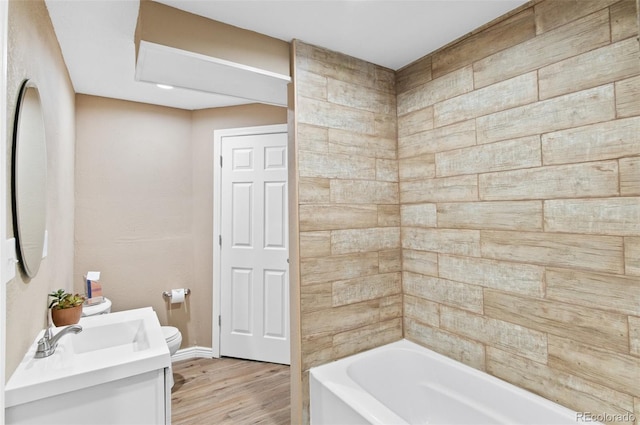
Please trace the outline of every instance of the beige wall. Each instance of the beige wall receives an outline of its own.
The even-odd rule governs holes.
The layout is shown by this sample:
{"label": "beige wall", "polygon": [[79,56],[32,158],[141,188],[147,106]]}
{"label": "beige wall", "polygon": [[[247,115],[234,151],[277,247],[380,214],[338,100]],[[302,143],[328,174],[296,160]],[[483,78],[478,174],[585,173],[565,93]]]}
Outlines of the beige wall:
{"label": "beige wall", "polygon": [[189,111],[78,94],[76,101],[77,138],[76,149],[76,185],[75,260],[74,279],[77,290],[84,292],[82,275],[91,270],[100,271],[104,295],[112,300],[114,312],[145,306],[153,306],[163,324],[180,325],[186,343],[197,329],[189,323],[189,317],[197,313],[198,290],[183,306],[168,308],[161,293],[172,288],[190,287],[193,281],[192,206],[191,145],[190,141],[191,123]]}
{"label": "beige wall", "polygon": [[579,411],[614,414],[640,413],[640,197],[640,69],[635,0],[584,2],[544,1],[409,66],[398,73],[398,112],[400,197],[402,224],[404,315],[405,337]]}
{"label": "beige wall", "polygon": [[[48,190],[47,208],[48,256],[42,263],[37,275],[30,280],[18,270],[18,276],[7,284],[6,345],[6,378],[10,377],[38,332],[46,326],[48,293],[58,288],[73,289],[74,157],[75,130],[74,121],[74,92],[45,5],[43,1],[9,1],[8,66],[7,94],[7,109],[6,126],[3,131],[7,131],[7,160],[11,162],[11,151],[13,122],[19,89],[24,79],[33,79],[38,86],[42,102],[46,137]],[[11,203],[8,198],[6,216],[8,238],[13,236]],[[8,161],[7,174],[12,169]]]}
{"label": "beige wall", "polygon": [[[400,234],[400,218],[398,200],[398,164],[396,156],[395,76],[393,71],[296,41],[294,48],[295,52],[297,179],[299,227],[301,363],[304,390],[308,390],[307,371],[311,367],[401,338],[402,332]],[[308,411],[305,405],[304,421],[308,420]]]}
{"label": "beige wall", "polygon": [[[213,248],[213,133],[215,129],[251,126],[286,122],[286,109],[261,105],[252,105],[196,111],[188,111],[84,95],[77,95],[76,200],[76,259],[74,280],[77,290],[81,290],[82,275],[90,270],[100,270],[104,294],[112,300],[115,311],[152,305],[162,324],[179,327],[183,335],[182,348],[196,346],[211,347]],[[162,296],[163,291],[186,286],[193,291],[183,305],[169,305]]]}

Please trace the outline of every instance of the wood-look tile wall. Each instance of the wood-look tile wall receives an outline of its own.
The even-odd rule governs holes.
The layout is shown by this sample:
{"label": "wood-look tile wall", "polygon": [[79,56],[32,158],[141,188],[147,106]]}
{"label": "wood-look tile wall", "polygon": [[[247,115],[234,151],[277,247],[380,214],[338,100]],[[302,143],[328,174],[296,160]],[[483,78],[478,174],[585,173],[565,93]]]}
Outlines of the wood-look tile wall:
{"label": "wood-look tile wall", "polygon": [[640,139],[640,56],[636,0],[535,1],[497,22],[396,72],[301,42],[294,42],[295,112],[300,265],[301,359],[305,423],[308,419],[308,368],[405,337],[581,412],[607,415],[607,422],[632,423],[640,414]]}
{"label": "wood-look tile wall", "polygon": [[635,0],[545,1],[533,3],[518,13],[406,67],[397,73],[398,144],[404,334],[407,338],[578,411],[609,414],[607,422],[632,424],[640,411],[640,59]]}
{"label": "wood-look tile wall", "polygon": [[[307,373],[309,368],[402,338],[402,321],[401,244],[396,121],[395,72],[337,53],[296,41],[294,45],[296,101],[296,143],[299,227],[301,364],[304,392],[308,384]],[[308,394],[304,394],[305,406],[303,416],[308,423]]]}

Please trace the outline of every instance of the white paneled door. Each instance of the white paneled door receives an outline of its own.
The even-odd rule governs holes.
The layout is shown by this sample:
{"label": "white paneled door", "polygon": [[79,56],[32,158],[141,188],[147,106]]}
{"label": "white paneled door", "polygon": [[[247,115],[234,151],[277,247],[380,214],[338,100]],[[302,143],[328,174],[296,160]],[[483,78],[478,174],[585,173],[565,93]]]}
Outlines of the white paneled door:
{"label": "white paneled door", "polygon": [[220,355],[285,364],[290,364],[289,308],[287,167],[287,133],[282,133],[228,135],[221,138],[221,162],[220,263],[221,269],[220,292]]}

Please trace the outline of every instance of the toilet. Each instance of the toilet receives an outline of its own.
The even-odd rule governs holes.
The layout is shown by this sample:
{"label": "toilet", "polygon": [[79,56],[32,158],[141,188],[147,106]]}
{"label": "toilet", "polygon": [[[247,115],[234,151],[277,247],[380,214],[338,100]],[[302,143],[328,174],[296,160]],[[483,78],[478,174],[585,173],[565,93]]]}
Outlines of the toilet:
{"label": "toilet", "polygon": [[177,352],[180,347],[182,340],[182,336],[180,331],[176,327],[168,326],[161,326],[164,338],[167,343],[171,357]]}
{"label": "toilet", "polygon": [[[176,327],[168,326],[162,326],[162,332],[169,349],[171,357],[179,350],[182,340],[182,336],[180,332]],[[103,302],[95,305],[83,305],[82,317],[90,316],[93,316],[110,313],[111,311],[112,303],[109,299],[105,297]]]}

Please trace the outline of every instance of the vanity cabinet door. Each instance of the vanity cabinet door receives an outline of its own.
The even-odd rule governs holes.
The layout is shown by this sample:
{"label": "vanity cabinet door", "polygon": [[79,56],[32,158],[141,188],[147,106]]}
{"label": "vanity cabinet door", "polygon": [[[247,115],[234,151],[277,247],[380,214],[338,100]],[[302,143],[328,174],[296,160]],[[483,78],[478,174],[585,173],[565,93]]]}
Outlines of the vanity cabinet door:
{"label": "vanity cabinet door", "polygon": [[56,422],[56,418],[64,418],[64,424],[75,425],[103,424],[107,425],[128,424],[146,424],[153,425],[170,423],[170,418],[166,417],[167,411],[166,400],[165,370],[164,368],[93,386],[88,383],[84,384],[84,388],[66,393],[6,408],[5,424],[28,424],[39,425]]}

